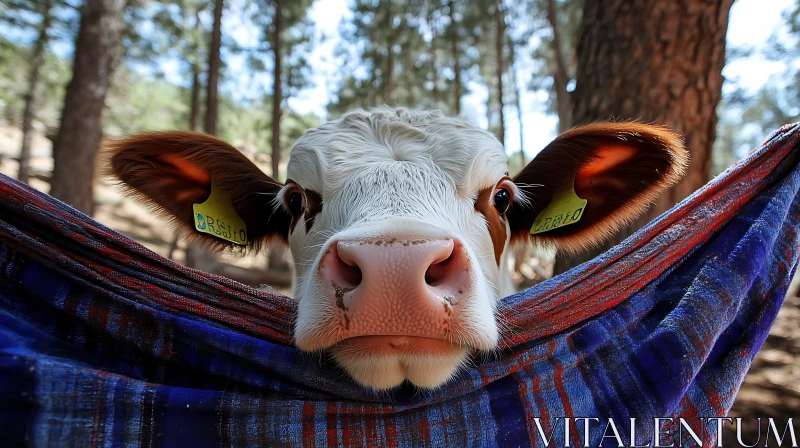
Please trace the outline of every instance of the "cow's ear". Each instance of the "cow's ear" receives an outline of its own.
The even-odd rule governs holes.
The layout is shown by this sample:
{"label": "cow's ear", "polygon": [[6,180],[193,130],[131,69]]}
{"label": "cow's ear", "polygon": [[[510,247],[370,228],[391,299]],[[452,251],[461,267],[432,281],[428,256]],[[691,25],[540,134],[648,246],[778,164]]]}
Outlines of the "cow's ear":
{"label": "cow's ear", "polygon": [[507,214],[514,242],[532,240],[573,253],[598,245],[610,237],[620,228],[640,216],[663,191],[677,182],[683,176],[688,160],[688,155],[679,136],[662,127],[635,123],[594,123],[586,126],[577,127],[559,136],[536,156],[513,180],[527,201],[516,200]]}
{"label": "cow's ear", "polygon": [[[283,207],[276,207],[274,199],[283,186],[265,174],[237,149],[222,141],[206,134],[195,132],[170,131],[146,133],[110,142],[106,147],[111,172],[131,191],[202,242],[219,249],[246,241],[248,245],[257,247],[269,240],[286,241],[292,218]],[[218,208],[227,210],[230,221],[238,221],[246,225],[246,239],[235,223],[206,222],[205,214],[196,219],[194,204],[211,203],[212,184]]]}

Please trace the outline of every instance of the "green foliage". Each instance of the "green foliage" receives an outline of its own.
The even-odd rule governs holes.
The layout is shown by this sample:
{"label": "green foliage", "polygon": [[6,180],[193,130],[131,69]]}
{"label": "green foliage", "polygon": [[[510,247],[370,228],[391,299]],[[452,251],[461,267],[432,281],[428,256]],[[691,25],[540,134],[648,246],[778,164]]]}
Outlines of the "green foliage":
{"label": "green foliage", "polygon": [[[189,109],[189,89],[163,80],[139,74],[122,65],[115,74],[107,100],[107,107],[103,122],[105,134],[115,136],[151,130],[187,129]],[[220,106],[220,137],[252,153],[259,152],[268,153],[271,137],[268,95],[259,102],[251,104],[242,104],[223,94]],[[29,50],[0,37],[0,116],[11,124],[18,125],[22,112],[27,73],[24,69]],[[43,94],[41,98],[38,119],[50,129],[57,129],[63,101],[64,90],[71,77],[71,61],[47,53],[43,76]],[[286,154],[297,139],[310,127],[320,125],[319,117],[311,115],[302,115],[290,110],[283,115],[281,142]]]}
{"label": "green foliage", "polygon": [[107,99],[107,109],[103,120],[105,132],[111,135],[123,135],[148,130],[184,129],[188,121],[189,107],[187,89],[173,85],[163,80],[155,79],[148,79],[122,66],[116,73],[110,94]]}
{"label": "green foliage", "polygon": [[410,2],[357,0],[352,6],[353,18],[340,26],[340,34],[348,45],[337,50],[338,56],[348,61],[342,71],[335,100],[327,106],[329,113],[334,116],[355,108],[366,108],[383,104],[443,109],[447,113],[455,113],[454,91],[456,58],[460,69],[460,96],[468,94],[466,86],[475,76],[473,69],[480,58],[474,47],[485,40],[483,35],[491,25],[491,15],[487,13],[490,0],[476,0],[467,5],[462,2],[442,0],[415,0]]}
{"label": "green foliage", "polygon": [[[288,2],[284,0],[281,4],[283,21],[280,38],[282,59],[282,94],[284,98],[292,97],[300,90],[308,86],[310,79],[310,68],[306,59],[314,44],[314,25],[307,16],[312,0],[293,0]],[[259,39],[260,44],[254,48],[237,48],[238,51],[248,53],[248,67],[254,72],[273,72],[275,63],[272,57],[275,25],[274,21],[275,5],[272,0],[249,3],[244,12],[258,29],[260,34]]]}
{"label": "green foliage", "polygon": [[[12,124],[18,125],[21,119],[24,106],[24,98],[27,88],[28,62],[30,55],[31,49],[16,44],[0,36],[0,116],[5,121]],[[47,53],[41,81],[41,92],[37,117],[39,121],[49,128],[57,127],[60,115],[65,87],[71,76],[71,69],[70,62]]]}

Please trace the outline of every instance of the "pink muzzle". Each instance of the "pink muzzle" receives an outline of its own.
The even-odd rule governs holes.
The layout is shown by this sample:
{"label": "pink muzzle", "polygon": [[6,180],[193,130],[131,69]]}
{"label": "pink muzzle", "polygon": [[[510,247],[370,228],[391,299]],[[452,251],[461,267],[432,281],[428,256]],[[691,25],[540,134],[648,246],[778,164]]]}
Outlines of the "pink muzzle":
{"label": "pink muzzle", "polygon": [[[409,339],[405,337],[448,340],[459,310],[459,302],[466,296],[470,283],[470,263],[462,244],[452,239],[392,239],[345,240],[333,243],[321,262],[319,269],[320,278],[327,289],[331,303],[335,303],[338,319],[338,333],[346,338],[373,339],[383,344],[392,344],[393,339],[383,336],[396,336],[397,344]],[[380,335],[382,338],[363,338]]]}

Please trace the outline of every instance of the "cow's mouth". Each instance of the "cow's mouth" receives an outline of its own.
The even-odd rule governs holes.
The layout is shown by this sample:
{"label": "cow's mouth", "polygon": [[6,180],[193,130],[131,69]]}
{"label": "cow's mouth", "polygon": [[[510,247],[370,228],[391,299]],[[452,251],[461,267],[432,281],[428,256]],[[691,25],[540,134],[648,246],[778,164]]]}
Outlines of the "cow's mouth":
{"label": "cow's mouth", "polygon": [[450,355],[463,352],[464,348],[442,339],[427,337],[399,335],[370,335],[347,338],[336,345],[341,349],[349,351],[353,353],[368,356],[388,356],[400,354],[415,355]]}
{"label": "cow's mouth", "polygon": [[331,352],[337,362],[353,378],[359,383],[367,387],[380,390],[396,387],[406,380],[420,388],[434,388],[446,382],[467,359],[470,349],[441,339],[420,336],[370,335],[349,338],[341,341],[331,348]]}

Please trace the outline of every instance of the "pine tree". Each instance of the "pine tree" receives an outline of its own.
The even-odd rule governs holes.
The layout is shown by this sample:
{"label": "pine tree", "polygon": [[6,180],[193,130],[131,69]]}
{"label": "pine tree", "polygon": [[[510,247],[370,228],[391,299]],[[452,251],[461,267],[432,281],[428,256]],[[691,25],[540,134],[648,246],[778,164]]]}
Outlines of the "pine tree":
{"label": "pine tree", "polygon": [[105,98],[117,60],[119,38],[123,28],[124,0],[87,0],[82,9],[80,27],[76,41],[73,68],[73,77],[67,88],[59,131],[53,144],[54,166],[50,194],[83,212],[89,214],[93,212],[94,157],[102,136],[102,117]]}

